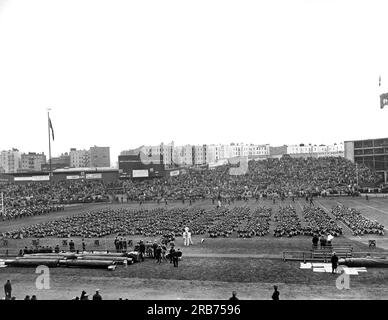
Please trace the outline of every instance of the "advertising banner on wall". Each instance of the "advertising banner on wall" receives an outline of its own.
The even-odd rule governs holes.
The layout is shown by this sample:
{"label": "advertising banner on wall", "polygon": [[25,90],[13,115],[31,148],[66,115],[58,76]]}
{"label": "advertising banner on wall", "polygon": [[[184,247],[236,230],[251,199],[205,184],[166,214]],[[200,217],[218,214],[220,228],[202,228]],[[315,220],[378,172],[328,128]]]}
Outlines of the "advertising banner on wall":
{"label": "advertising banner on wall", "polygon": [[133,178],[140,177],[148,177],[149,175],[149,174],[148,170],[133,170],[132,172],[132,176]]}
{"label": "advertising banner on wall", "polygon": [[86,179],[102,179],[102,175],[101,173],[97,173],[89,174],[87,172],[86,177]]}
{"label": "advertising banner on wall", "polygon": [[179,170],[175,170],[170,172],[170,176],[179,176],[180,172]]}
{"label": "advertising banner on wall", "polygon": [[71,176],[66,176],[66,179],[69,180],[75,180],[80,179],[80,176],[78,175],[69,175]]}
{"label": "advertising banner on wall", "polygon": [[32,176],[31,179],[33,181],[49,181],[50,179],[49,180],[49,175],[46,175],[42,176]]}
{"label": "advertising banner on wall", "polygon": [[28,177],[14,177],[14,181],[16,182],[17,181],[32,181],[32,177],[30,176]]}

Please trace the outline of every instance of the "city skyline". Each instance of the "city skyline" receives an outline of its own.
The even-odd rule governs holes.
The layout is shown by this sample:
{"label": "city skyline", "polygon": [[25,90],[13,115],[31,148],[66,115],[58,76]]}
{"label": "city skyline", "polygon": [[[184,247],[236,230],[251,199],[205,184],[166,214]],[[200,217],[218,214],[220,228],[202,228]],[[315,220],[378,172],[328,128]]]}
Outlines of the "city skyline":
{"label": "city skyline", "polygon": [[13,148],[9,150],[0,150],[0,173],[39,171],[53,170],[63,168],[82,168],[105,167],[117,168],[120,156],[141,152],[145,160],[163,155],[163,163],[167,166],[183,165],[185,166],[209,164],[217,163],[218,161],[242,156],[246,156],[252,159],[258,158],[279,157],[285,154],[304,156],[344,156],[344,142],[340,142],[328,145],[320,144],[309,144],[305,143],[288,145],[274,146],[267,144],[239,143],[219,144],[212,144],[192,145],[188,144],[179,146],[173,142],[150,146],[143,145],[135,149],[122,150],[116,158],[110,156],[110,147],[93,146],[88,149],[83,149],[71,148],[69,152],[65,151],[51,157],[52,161],[43,153],[19,150],[18,148]]}
{"label": "city skyline", "polygon": [[[195,146],[200,146],[207,145],[205,146],[224,145],[254,145],[263,146],[268,145],[272,147],[291,146],[307,145],[316,146],[324,146],[340,144],[344,143],[344,141],[339,141],[328,144],[311,142],[305,142],[286,144],[272,145],[268,143],[241,142],[217,143],[206,143],[192,144],[188,143],[178,144],[180,145],[174,143],[176,142],[173,141],[169,142],[154,143],[152,146],[159,146],[163,144],[167,145],[173,142],[175,146],[188,146],[186,145]],[[2,148],[0,145],[0,151],[7,151],[15,149],[24,154],[32,153],[43,154],[50,156],[43,150],[23,150],[17,146],[13,146],[9,148]],[[70,154],[73,148],[77,151],[86,151],[90,148],[81,148],[76,146],[72,146],[69,150],[58,151],[56,154],[52,154],[52,157],[56,157],[65,154]],[[141,144],[142,145],[135,146],[128,148],[124,148],[126,147],[121,148],[118,154],[118,156],[121,152],[131,150],[135,150],[143,146],[151,146],[152,145]],[[381,137],[374,137],[377,138],[383,138]]]}

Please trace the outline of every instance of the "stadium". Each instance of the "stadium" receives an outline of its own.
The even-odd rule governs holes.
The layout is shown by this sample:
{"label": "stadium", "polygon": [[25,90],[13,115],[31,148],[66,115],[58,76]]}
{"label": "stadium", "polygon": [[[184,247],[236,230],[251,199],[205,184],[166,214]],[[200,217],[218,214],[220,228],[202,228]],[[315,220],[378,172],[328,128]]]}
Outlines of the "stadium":
{"label": "stadium", "polygon": [[[366,165],[337,157],[303,159],[287,157],[248,162],[248,171],[238,175],[231,175],[230,171],[236,165],[226,164],[208,169],[192,169],[169,171],[158,167],[163,176],[127,176],[124,172],[150,172],[150,163],[142,164],[139,155],[118,170],[96,169],[77,169],[55,170],[51,180],[21,178],[16,174],[13,181],[4,178],[1,186],[3,209],[2,220],[0,224],[1,266],[0,272],[2,279],[11,279],[13,286],[12,296],[34,295],[41,299],[72,299],[84,291],[92,295],[97,287],[105,299],[227,299],[234,290],[240,299],[270,299],[274,285],[278,286],[282,299],[386,299],[387,278],[386,260],[388,247],[386,228],[388,221],[388,198],[381,188],[381,175]],[[50,290],[38,290],[35,284],[35,268],[40,265],[50,265]],[[352,270],[349,288],[338,288],[337,279],[346,272],[342,270]],[[334,251],[338,257],[340,265],[335,274],[331,273],[330,261]],[[374,186],[379,193],[362,193],[366,187]],[[350,267],[356,262],[358,269]]]}
{"label": "stadium", "polygon": [[[388,300],[388,145],[387,125],[388,89],[388,44],[386,40],[388,3],[381,1],[292,1],[112,1],[30,1],[0,0],[0,212],[0,300],[116,300],[114,308],[106,309],[104,302],[89,308],[99,313],[101,307],[116,317],[118,300],[133,300],[124,306],[123,315],[151,319],[143,311],[152,304],[154,319],[171,316],[156,312],[157,306],[239,306],[247,318],[249,304],[257,316],[264,314],[262,301],[268,300],[270,314],[279,317],[278,310],[293,315],[290,305],[298,305],[297,316],[304,311],[294,300],[321,300],[312,317],[323,310],[332,317],[343,317],[323,300],[337,300],[345,318],[356,309],[354,303],[348,307],[342,300]],[[48,312],[37,303],[40,315],[56,316],[57,312]],[[287,300],[285,308],[273,306],[273,300]],[[31,303],[24,309],[31,314]],[[241,318],[234,311],[232,319]]]}

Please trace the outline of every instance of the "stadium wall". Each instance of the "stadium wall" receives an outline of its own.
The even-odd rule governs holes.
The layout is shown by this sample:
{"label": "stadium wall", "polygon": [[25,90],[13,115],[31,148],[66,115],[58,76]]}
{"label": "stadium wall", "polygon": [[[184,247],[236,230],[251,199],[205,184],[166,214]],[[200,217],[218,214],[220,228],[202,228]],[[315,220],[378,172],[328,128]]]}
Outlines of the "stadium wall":
{"label": "stadium wall", "polygon": [[[79,181],[83,180],[88,181],[101,181],[105,183],[110,183],[118,181],[119,177],[119,170],[115,169],[107,170],[91,170],[85,167],[85,170],[81,170],[63,169],[59,172],[53,172],[52,182],[69,181]],[[46,172],[32,172],[28,173],[18,173],[6,175],[2,175],[0,178],[0,183],[5,183],[26,184],[34,182],[46,183],[50,182],[49,178],[49,174]]]}
{"label": "stadium wall", "polygon": [[386,184],[388,183],[388,138],[381,138],[377,139],[356,140],[352,141],[345,141],[345,157],[350,160],[354,163],[359,164],[363,164],[367,166],[378,174],[380,175],[382,181]]}
{"label": "stadium wall", "polygon": [[136,154],[130,155],[121,155],[118,157],[119,169],[119,176],[124,179],[127,178],[141,179],[163,177],[166,175],[165,168],[162,155],[152,156],[150,157],[140,153]]}

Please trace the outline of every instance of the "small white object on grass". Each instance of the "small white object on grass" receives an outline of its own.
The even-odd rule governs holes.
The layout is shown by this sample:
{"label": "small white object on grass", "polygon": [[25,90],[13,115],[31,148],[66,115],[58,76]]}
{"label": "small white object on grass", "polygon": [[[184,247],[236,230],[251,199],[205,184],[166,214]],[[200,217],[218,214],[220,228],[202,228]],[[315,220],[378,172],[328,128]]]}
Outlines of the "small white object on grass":
{"label": "small white object on grass", "polygon": [[300,265],[300,269],[311,269],[312,265],[311,263],[302,263],[301,261]]}
{"label": "small white object on grass", "polygon": [[358,271],[350,268],[344,268],[344,273],[348,275],[358,275]]}
{"label": "small white object on grass", "polygon": [[313,268],[313,272],[324,272],[322,273],[326,272],[325,268]]}

